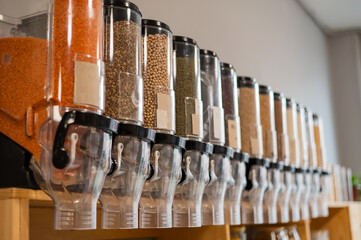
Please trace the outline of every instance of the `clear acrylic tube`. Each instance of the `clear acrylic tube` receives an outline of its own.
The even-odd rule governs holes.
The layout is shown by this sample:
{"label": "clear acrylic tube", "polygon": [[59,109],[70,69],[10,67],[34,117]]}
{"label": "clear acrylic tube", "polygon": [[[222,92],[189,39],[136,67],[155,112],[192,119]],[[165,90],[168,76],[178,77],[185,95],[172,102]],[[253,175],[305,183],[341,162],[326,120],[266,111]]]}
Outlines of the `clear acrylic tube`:
{"label": "clear acrylic tube", "polygon": [[304,178],[304,175],[302,169],[298,168],[297,168],[295,173],[292,176],[293,180],[292,181],[294,185],[295,183],[295,191],[292,192],[290,198],[290,208],[291,206],[290,213],[290,219],[292,222],[296,222],[300,221],[301,217],[300,210],[300,206],[301,196],[305,190],[303,176]]}
{"label": "clear acrylic tube", "polygon": [[278,202],[278,222],[285,223],[289,222],[290,221],[289,212],[289,206],[291,193],[295,190],[295,187],[292,180],[292,175],[294,172],[294,168],[289,166],[285,166],[283,172],[281,173],[281,177],[282,187],[279,195]]}
{"label": "clear acrylic tube", "polygon": [[311,217],[314,218],[318,218],[319,214],[319,212],[318,207],[319,207],[318,203],[320,192],[320,173],[317,169],[313,171],[312,176],[312,184],[310,198],[309,203],[311,211]]}
{"label": "clear acrylic tube", "polygon": [[329,215],[328,206],[328,198],[330,187],[330,176],[328,172],[323,171],[320,177],[320,186],[321,188],[318,200],[318,203],[319,217],[326,217]]}
{"label": "clear acrylic tube", "polygon": [[310,218],[309,203],[310,196],[312,184],[312,175],[308,169],[307,169],[305,173],[304,174],[304,182],[305,190],[301,196],[301,218],[302,220],[306,220]]}
{"label": "clear acrylic tube", "polygon": [[264,219],[265,223],[267,223],[272,224],[277,223],[277,203],[282,184],[281,181],[281,170],[284,166],[279,163],[271,163],[271,167],[267,169],[268,187],[264,195]]}

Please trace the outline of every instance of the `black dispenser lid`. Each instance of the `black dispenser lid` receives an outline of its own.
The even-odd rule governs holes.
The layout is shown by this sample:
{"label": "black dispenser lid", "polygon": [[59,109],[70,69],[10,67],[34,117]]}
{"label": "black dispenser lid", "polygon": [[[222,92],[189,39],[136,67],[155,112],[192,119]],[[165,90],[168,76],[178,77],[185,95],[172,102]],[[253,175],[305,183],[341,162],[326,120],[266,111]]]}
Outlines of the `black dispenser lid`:
{"label": "black dispenser lid", "polygon": [[193,150],[200,151],[204,153],[211,154],[213,153],[213,145],[209,143],[202,142],[193,140],[187,140],[186,143],[186,150]]}
{"label": "black dispenser lid", "polygon": [[151,129],[136,125],[130,124],[126,124],[120,123],[118,127],[118,130],[117,135],[133,136],[136,137],[140,138],[147,141],[151,141],[153,142],[155,138],[155,131]]}
{"label": "black dispenser lid", "polygon": [[104,6],[112,6],[128,8],[133,10],[141,15],[142,15],[138,7],[138,6],[131,2],[126,0],[104,0]]}
{"label": "black dispenser lid", "polygon": [[142,19],[142,27],[144,28],[146,26],[160,27],[166,29],[171,32],[172,32],[169,26],[163,22],[157,20],[149,19]]}
{"label": "black dispenser lid", "polygon": [[154,144],[161,144],[172,145],[172,146],[180,148],[185,149],[186,141],[184,138],[174,135],[170,134],[160,133],[156,133],[154,142],[156,143]]}
{"label": "black dispenser lid", "polygon": [[235,160],[243,162],[248,163],[249,159],[249,154],[244,152],[234,152],[232,160]]}
{"label": "black dispenser lid", "polygon": [[197,42],[193,39],[188,37],[182,36],[173,36],[173,41],[178,42],[190,43],[196,45],[197,45]]}
{"label": "black dispenser lid", "polygon": [[213,147],[213,154],[222,154],[229,157],[232,157],[233,153],[233,148],[225,146],[215,145]]}

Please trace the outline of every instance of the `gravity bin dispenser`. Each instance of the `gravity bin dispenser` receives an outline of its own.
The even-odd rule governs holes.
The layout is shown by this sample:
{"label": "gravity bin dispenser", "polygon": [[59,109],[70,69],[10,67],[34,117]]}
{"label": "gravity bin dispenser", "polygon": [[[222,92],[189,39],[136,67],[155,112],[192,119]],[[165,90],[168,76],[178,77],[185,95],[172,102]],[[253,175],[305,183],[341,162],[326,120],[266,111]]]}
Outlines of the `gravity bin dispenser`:
{"label": "gravity bin dispenser", "polygon": [[264,194],[268,184],[267,177],[267,168],[270,162],[268,158],[263,158],[263,147],[262,130],[260,116],[259,86],[255,78],[239,76],[237,79],[238,83],[238,100],[241,125],[241,139],[242,151],[248,153],[250,157],[246,169],[247,184],[245,190],[242,194],[241,207],[243,224],[260,224],[264,223],[263,214],[263,204]]}
{"label": "gravity bin dispenser", "polygon": [[260,112],[263,136],[263,154],[264,158],[270,159],[270,164],[267,170],[268,187],[265,193],[264,202],[264,222],[272,224],[277,223],[277,202],[280,190],[281,190],[281,172],[283,169],[283,162],[277,162],[277,135],[275,127],[274,102],[274,95],[273,90],[268,86],[262,85],[259,87],[260,101]]}
{"label": "gravity bin dispenser", "polygon": [[185,139],[181,137],[174,135],[175,127],[175,102],[173,86],[173,37],[171,32],[169,26],[162,22],[154,20],[142,19],[142,26],[143,46],[144,56],[143,60],[144,98],[144,125],[156,130],[156,136],[151,155],[151,164],[152,174],[145,183],[140,201],[140,218],[139,222],[140,228],[168,228],[172,227],[172,207],[176,186],[180,182],[182,174],[181,170],[182,154],[185,148]]}
{"label": "gravity bin dispenser", "polygon": [[275,121],[277,136],[278,156],[277,158],[278,162],[282,162],[284,165],[283,171],[281,173],[281,181],[282,185],[278,201],[278,222],[285,223],[289,222],[289,204],[291,192],[294,191],[294,186],[292,182],[292,176],[295,170],[294,166],[289,164],[289,141],[287,129],[286,99],[282,93],[274,93],[275,117]]}
{"label": "gravity bin dispenser", "polygon": [[[67,0],[39,1],[35,3],[27,1],[13,0],[1,2],[2,16],[0,23],[1,32],[0,57],[1,94],[0,98],[1,146],[7,154],[1,156],[3,165],[16,159],[28,173],[25,178],[20,175],[12,174],[20,180],[10,186],[33,187],[26,179],[31,180],[33,175],[39,185],[55,202],[54,229],[96,229],[96,211],[97,201],[106,175],[111,168],[110,153],[113,133],[117,131],[118,122],[101,115],[104,108],[104,65],[102,60],[103,48],[103,5],[101,0],[76,2]],[[19,11],[21,4],[23,11]]]}
{"label": "gravity bin dispenser", "polygon": [[204,141],[214,145],[213,152],[210,158],[210,181],[207,186],[204,193],[202,203],[202,225],[224,225],[224,203],[226,190],[230,179],[230,158],[233,154],[233,148],[225,146],[225,135],[224,114],[222,98],[221,72],[220,61],[215,52],[202,49],[200,52],[201,74],[201,82],[202,100],[204,105],[203,114],[204,125],[203,125]]}
{"label": "gravity bin dispenser", "polygon": [[223,107],[224,109],[225,133],[225,145],[233,148],[234,152],[230,165],[230,181],[228,182],[224,205],[225,224],[236,225],[241,224],[241,213],[240,208],[242,191],[246,185],[245,166],[249,157],[247,153],[241,153],[241,139],[239,111],[238,105],[237,84],[237,77],[236,72],[232,65],[227,63],[221,63],[222,96]]}
{"label": "gravity bin dispenser", "polygon": [[113,166],[112,171],[108,174],[100,196],[102,207],[102,229],[127,229],[138,228],[138,207],[144,184],[151,173],[150,159],[151,147],[155,137],[155,131],[143,126],[143,88],[142,69],[141,14],[137,6],[127,1],[106,0],[104,4],[105,38],[104,42],[106,98],[105,107],[105,115],[115,118],[120,122],[117,133],[113,139],[112,156]]}
{"label": "gravity bin dispenser", "polygon": [[200,227],[202,223],[201,219],[201,210],[202,198],[206,184],[209,182],[209,157],[213,152],[213,147],[211,144],[202,142],[203,138],[203,104],[201,98],[200,59],[200,54],[198,45],[193,39],[181,36],[174,36],[173,41],[175,53],[175,66],[176,72],[174,80],[174,86],[176,97],[176,135],[186,138],[186,149],[183,154],[181,165],[182,177],[176,188],[173,203],[173,227]]}

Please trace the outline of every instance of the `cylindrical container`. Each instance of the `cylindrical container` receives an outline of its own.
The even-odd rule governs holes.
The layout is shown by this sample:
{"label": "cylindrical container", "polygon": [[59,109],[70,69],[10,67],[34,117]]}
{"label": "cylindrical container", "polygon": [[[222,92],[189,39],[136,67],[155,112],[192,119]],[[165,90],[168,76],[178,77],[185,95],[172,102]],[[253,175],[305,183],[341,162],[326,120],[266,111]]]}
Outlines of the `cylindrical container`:
{"label": "cylindrical container", "polygon": [[299,145],[299,149],[300,167],[303,168],[308,168],[309,164],[308,148],[307,143],[306,127],[305,120],[305,115],[304,108],[301,104],[297,103],[297,123],[298,133]]}
{"label": "cylindrical container", "polygon": [[289,141],[287,131],[287,121],[286,104],[286,100],[283,94],[284,93],[274,93],[275,118],[275,122],[277,135],[278,157],[278,161],[282,161],[286,165],[290,164],[289,163]]}
{"label": "cylindrical container", "polygon": [[231,160],[231,169],[230,167],[231,175],[231,180],[234,182],[229,183],[229,187],[228,187],[224,204],[225,220],[225,224],[236,225],[241,225],[241,213],[240,209],[241,199],[242,192],[245,187],[247,183],[246,173],[245,175],[246,168],[245,164],[248,163],[248,154],[246,153],[235,152]]}
{"label": "cylindrical container", "polygon": [[186,150],[183,155],[182,164],[182,178],[176,189],[173,204],[173,227],[200,227],[202,224],[202,197],[204,193],[204,190],[210,179],[209,166],[210,160],[209,162],[210,156],[213,152],[213,145],[207,143],[191,140],[186,141]]}
{"label": "cylindrical container", "polygon": [[143,70],[144,92],[144,126],[150,128],[154,129],[158,132],[169,133],[175,133],[175,95],[173,89],[173,36],[169,26],[162,22],[154,20],[144,19],[142,21],[143,51]]}
{"label": "cylindrical container", "polygon": [[132,3],[125,0],[104,0],[104,13],[105,25],[104,38],[105,84],[106,95],[105,104],[105,115],[125,123],[130,123],[140,125],[143,123],[143,91],[142,66],[141,16],[142,16],[137,6]]}
{"label": "cylindrical container", "polygon": [[173,40],[176,58],[175,64],[176,74],[174,86],[176,97],[176,134],[187,139],[196,140],[203,140],[203,104],[201,98],[200,60],[199,48],[196,42],[192,39],[180,36],[174,36]]}
{"label": "cylindrical container", "polygon": [[298,131],[297,120],[297,108],[295,100],[291,98],[287,98],[286,100],[287,110],[287,131],[289,140],[290,160],[289,164],[295,166],[296,168],[300,166],[299,141]]}
{"label": "cylindrical container", "polygon": [[275,128],[274,100],[274,94],[272,90],[269,86],[261,85],[260,87],[259,85],[260,110],[261,122],[262,126],[263,138],[263,157],[270,159],[271,162],[277,162],[277,134]]}
{"label": "cylindrical container", "polygon": [[233,154],[233,150],[231,147],[227,147],[218,145],[214,145],[213,152],[210,158],[210,181],[206,187],[204,193],[202,201],[202,225],[224,225],[224,205],[225,195],[228,183],[231,175],[230,172],[230,158]]}
{"label": "cylindrical container", "polygon": [[321,170],[327,171],[327,160],[326,153],[325,140],[323,124],[323,119],[316,114],[313,114],[314,127],[314,131],[315,141],[317,153],[318,166],[317,167],[323,169]]}
{"label": "cylindrical container", "polygon": [[138,207],[143,188],[144,182],[150,173],[149,162],[151,150],[151,145],[155,137],[155,131],[150,129],[132,124],[119,124],[118,131],[113,142],[112,155],[113,165],[113,169],[107,176],[100,197],[100,201],[102,204],[102,229],[129,229],[138,228]]}
{"label": "cylindrical container", "polygon": [[314,130],[313,115],[311,110],[308,106],[304,108],[305,112],[305,122],[306,130],[307,142],[308,150],[309,162],[309,166],[312,168],[317,168],[317,154],[315,140],[314,134]]}
{"label": "cylindrical container", "polygon": [[207,50],[202,49],[200,52],[201,74],[201,93],[203,104],[203,127],[204,141],[219,145],[224,145],[225,141],[224,116],[224,113],[222,101],[221,70],[220,67],[220,61],[215,52]]}
{"label": "cylindrical container", "polygon": [[172,205],[176,187],[182,176],[181,170],[182,152],[185,147],[185,139],[174,135],[161,133],[157,133],[155,139],[155,143],[153,146],[150,161],[153,175],[145,182],[139,205],[139,228],[172,228]]}
{"label": "cylindrical container", "polygon": [[221,68],[222,90],[222,96],[224,112],[225,130],[225,145],[232,147],[236,151],[241,151],[241,139],[240,120],[238,106],[237,83],[237,77],[236,72],[232,65],[227,63],[221,63]]}
{"label": "cylindrical container", "polygon": [[260,118],[259,88],[259,86],[255,78],[248,77],[238,76],[237,80],[238,82],[238,96],[239,110],[241,125],[241,135],[242,151],[250,154],[250,157],[261,158],[263,155],[262,130]]}

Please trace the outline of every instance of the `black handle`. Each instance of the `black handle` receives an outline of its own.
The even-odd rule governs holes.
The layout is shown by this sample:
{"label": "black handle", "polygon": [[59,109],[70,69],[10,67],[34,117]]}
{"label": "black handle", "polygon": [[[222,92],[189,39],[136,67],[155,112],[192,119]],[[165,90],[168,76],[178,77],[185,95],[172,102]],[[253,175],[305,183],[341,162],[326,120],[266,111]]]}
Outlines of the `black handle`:
{"label": "black handle", "polygon": [[119,122],[113,119],[100,115],[94,113],[86,112],[75,111],[65,112],[57,128],[53,145],[53,157],[52,161],[55,168],[59,169],[63,169],[69,164],[70,160],[67,152],[64,147],[64,144],[69,127],[74,124],[83,126],[92,127],[97,129],[102,130],[111,134],[117,132]]}

